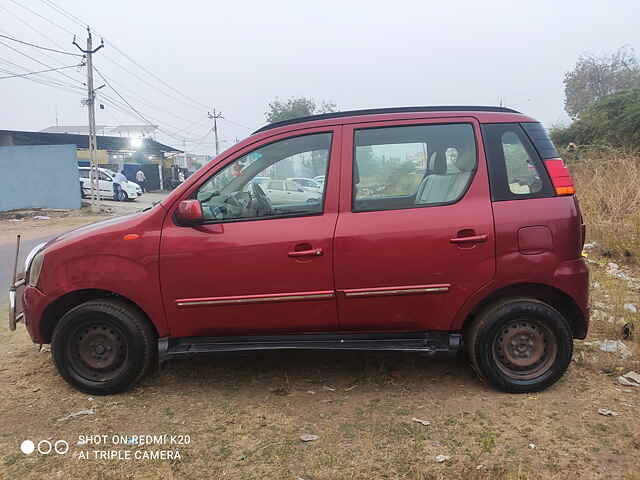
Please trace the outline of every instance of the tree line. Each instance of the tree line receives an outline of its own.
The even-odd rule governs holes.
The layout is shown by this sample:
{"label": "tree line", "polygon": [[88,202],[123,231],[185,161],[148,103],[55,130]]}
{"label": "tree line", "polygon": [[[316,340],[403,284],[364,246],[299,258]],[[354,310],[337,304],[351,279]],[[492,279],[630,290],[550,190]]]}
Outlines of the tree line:
{"label": "tree line", "polygon": [[619,148],[640,149],[640,65],[632,47],[625,46],[612,53],[603,55],[585,54],[580,56],[574,68],[564,75],[565,109],[573,121],[568,127],[555,127],[551,129],[551,136],[556,145],[565,146],[570,144],[607,146]]}

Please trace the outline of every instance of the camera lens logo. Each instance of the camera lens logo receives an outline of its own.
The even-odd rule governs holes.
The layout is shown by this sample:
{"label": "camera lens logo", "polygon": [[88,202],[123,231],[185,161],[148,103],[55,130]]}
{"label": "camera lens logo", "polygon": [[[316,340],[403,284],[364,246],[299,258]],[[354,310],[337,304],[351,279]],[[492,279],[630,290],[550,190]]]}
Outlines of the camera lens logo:
{"label": "camera lens logo", "polygon": [[[59,455],[65,455],[69,450],[69,444],[64,440],[58,440],[53,443],[47,440],[40,440],[37,445],[37,452],[43,455],[48,455],[54,452]],[[36,449],[36,446],[32,440],[25,440],[20,444],[20,449],[24,454],[29,455],[33,453]]]}
{"label": "camera lens logo", "polygon": [[21,444],[20,448],[23,453],[27,455],[28,455],[34,452],[35,448],[33,441],[29,440],[24,440]]}

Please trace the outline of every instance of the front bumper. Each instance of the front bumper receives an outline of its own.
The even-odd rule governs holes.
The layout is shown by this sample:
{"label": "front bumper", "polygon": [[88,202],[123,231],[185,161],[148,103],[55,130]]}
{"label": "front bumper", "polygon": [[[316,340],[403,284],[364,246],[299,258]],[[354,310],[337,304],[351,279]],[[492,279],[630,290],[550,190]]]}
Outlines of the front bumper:
{"label": "front bumper", "polygon": [[25,286],[25,278],[19,278],[9,291],[9,329],[15,332],[17,323],[24,320],[24,315],[22,301],[22,296]]}

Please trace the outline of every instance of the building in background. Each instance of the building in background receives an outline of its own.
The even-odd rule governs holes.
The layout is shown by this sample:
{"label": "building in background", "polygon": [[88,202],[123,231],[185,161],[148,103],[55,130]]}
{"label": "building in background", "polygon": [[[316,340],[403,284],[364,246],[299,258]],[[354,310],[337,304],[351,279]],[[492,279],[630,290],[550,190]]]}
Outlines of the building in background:
{"label": "building in background", "polygon": [[[176,169],[175,160],[176,155],[181,154],[181,150],[165,145],[150,138],[98,135],[96,157],[100,167],[117,171],[124,170],[125,174],[130,180],[135,181],[135,174],[141,168],[146,176],[149,190],[155,190],[173,187],[171,180]],[[88,146],[88,134],[33,132],[6,130],[0,130],[0,147],[47,145],[75,145],[78,165],[88,166],[90,162]]]}
{"label": "building in background", "polygon": [[77,166],[76,150],[74,145],[37,145],[33,146],[10,146],[0,147],[0,211],[36,208],[65,209],[76,209],[81,207],[79,172]]}

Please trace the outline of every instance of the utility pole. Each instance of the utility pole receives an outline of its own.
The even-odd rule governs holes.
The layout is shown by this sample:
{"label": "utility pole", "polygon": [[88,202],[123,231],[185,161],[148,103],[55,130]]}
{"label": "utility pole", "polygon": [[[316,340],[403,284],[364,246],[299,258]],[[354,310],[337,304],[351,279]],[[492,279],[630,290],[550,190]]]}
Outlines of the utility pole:
{"label": "utility pole", "polygon": [[87,86],[88,96],[86,103],[88,108],[89,128],[89,134],[90,170],[91,198],[91,211],[95,213],[100,210],[100,201],[99,178],[96,156],[97,145],[95,117],[95,92],[93,80],[93,68],[92,55],[105,46],[103,39],[97,48],[93,49],[91,29],[87,26],[87,33],[88,33],[86,50],[81,48],[76,41],[74,36],[73,44],[82,52],[86,55],[87,63]]}
{"label": "utility pole", "polygon": [[213,120],[214,122],[214,127],[213,127],[215,143],[215,149],[216,157],[219,153],[219,144],[217,126],[217,119],[222,119],[224,118],[220,112],[216,112],[215,107],[213,110],[213,114],[209,112],[208,114],[208,118]]}

